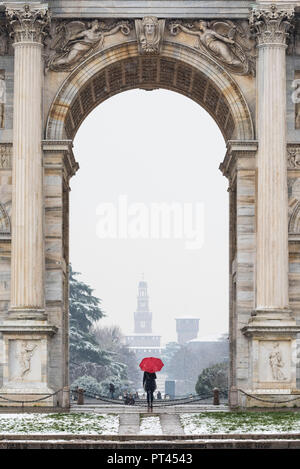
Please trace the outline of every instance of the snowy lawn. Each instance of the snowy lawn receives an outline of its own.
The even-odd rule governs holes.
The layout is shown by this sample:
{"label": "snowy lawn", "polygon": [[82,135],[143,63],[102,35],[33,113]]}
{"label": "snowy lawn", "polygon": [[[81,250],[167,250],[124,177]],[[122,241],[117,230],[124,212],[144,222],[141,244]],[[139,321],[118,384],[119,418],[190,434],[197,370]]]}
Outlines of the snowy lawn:
{"label": "snowy lawn", "polygon": [[296,412],[243,412],[239,413],[229,412],[207,412],[195,414],[181,414],[180,420],[186,434],[236,433],[279,433],[286,432],[295,433],[300,432],[300,413]]}
{"label": "snowy lawn", "polygon": [[65,434],[105,434],[112,435],[118,433],[119,423],[119,417],[117,416],[106,414],[97,415],[80,413],[58,413],[48,414],[28,413],[19,414],[0,414],[0,434],[12,433],[13,434]]}
{"label": "snowy lawn", "polygon": [[162,429],[160,423],[160,418],[157,416],[150,416],[152,417],[147,416],[143,416],[141,419],[140,426],[140,434],[149,435],[162,435]]}

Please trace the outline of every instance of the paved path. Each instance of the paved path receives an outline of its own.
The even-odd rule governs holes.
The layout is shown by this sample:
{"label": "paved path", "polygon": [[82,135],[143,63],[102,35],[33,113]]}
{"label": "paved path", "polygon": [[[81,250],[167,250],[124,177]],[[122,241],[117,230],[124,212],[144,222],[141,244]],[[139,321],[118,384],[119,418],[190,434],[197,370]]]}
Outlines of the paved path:
{"label": "paved path", "polygon": [[154,416],[159,418],[162,431],[163,435],[184,435],[183,429],[180,423],[180,419],[177,414],[173,414],[167,413],[158,415],[154,413],[145,414],[135,413],[124,413],[119,415],[119,435],[137,435],[140,433],[140,429],[141,415],[145,418]]}
{"label": "paved path", "polygon": [[179,435],[184,434],[184,431],[181,425],[179,415],[175,414],[161,414],[160,417],[160,421],[162,429],[164,435]]}
{"label": "paved path", "polygon": [[138,413],[125,413],[119,415],[119,434],[122,435],[135,435],[139,434],[140,430],[140,414]]}

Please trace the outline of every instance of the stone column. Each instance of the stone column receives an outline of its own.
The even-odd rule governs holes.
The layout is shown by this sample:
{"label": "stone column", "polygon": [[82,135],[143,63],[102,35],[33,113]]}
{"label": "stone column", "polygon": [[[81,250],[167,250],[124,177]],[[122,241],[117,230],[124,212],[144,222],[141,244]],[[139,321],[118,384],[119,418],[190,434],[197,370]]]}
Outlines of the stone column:
{"label": "stone column", "polygon": [[256,272],[256,314],[278,313],[282,316],[282,312],[287,311],[289,306],[288,285],[288,216],[286,143],[286,41],[294,13],[292,9],[279,9],[274,4],[269,7],[254,7],[249,21],[256,33],[258,53],[257,88],[257,134],[259,145],[257,160],[257,241]]}
{"label": "stone column", "polygon": [[[282,406],[294,406],[296,401],[291,398],[296,392],[296,337],[300,329],[297,325],[289,306],[288,275],[288,214],[287,169],[286,114],[286,41],[294,14],[293,9],[287,7],[281,8],[275,5],[257,5],[251,12],[250,23],[257,35],[258,59],[257,82],[257,127],[258,149],[256,160],[257,189],[256,194],[256,307],[248,323],[241,330],[244,335],[249,338],[249,366],[243,382],[239,388],[239,405],[272,407],[273,402],[280,402]],[[248,391],[248,396],[243,395],[243,391]]]}
{"label": "stone column", "polygon": [[42,58],[43,40],[49,21],[49,14],[46,4],[34,3],[30,4],[6,4],[6,14],[9,20],[9,25],[14,41],[14,108],[13,131],[13,189],[12,208],[11,299],[10,318],[40,319],[44,317],[45,304],[44,293],[44,245],[43,222],[43,177],[41,140],[42,136]]}

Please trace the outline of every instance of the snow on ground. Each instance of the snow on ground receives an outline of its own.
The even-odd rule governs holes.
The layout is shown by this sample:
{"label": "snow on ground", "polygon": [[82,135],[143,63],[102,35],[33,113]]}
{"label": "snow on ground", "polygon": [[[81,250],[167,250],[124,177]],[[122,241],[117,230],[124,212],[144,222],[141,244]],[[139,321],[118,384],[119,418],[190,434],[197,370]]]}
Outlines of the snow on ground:
{"label": "snow on ground", "polygon": [[196,434],[229,433],[264,433],[268,434],[281,433],[300,433],[300,413],[296,412],[242,412],[240,413],[224,412],[216,413],[207,412],[195,414],[180,414],[180,420],[186,435]]}
{"label": "snow on ground", "polygon": [[94,435],[99,434],[104,434],[111,435],[118,434],[119,422],[119,417],[114,415],[104,414],[92,414],[82,413],[78,414],[74,413],[59,414],[57,413],[49,414],[27,413],[19,414],[0,414],[0,434],[9,434],[7,433],[17,434],[90,434]]}
{"label": "snow on ground", "polygon": [[162,429],[160,423],[160,418],[157,416],[152,416],[150,417],[142,417],[140,424],[140,434],[147,435],[161,435],[163,434]]}

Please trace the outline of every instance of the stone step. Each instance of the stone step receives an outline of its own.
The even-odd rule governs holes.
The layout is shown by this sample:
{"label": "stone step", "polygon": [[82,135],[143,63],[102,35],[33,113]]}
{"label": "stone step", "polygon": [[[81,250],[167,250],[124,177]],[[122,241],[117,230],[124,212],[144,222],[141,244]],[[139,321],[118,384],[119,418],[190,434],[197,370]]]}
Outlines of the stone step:
{"label": "stone step", "polygon": [[187,450],[196,449],[300,449],[300,439],[296,440],[270,440],[266,439],[256,440],[253,439],[249,440],[219,439],[221,440],[190,440],[176,441],[172,439],[161,441],[153,441],[148,438],[146,442],[133,439],[130,441],[112,441],[86,440],[83,435],[81,440],[62,441],[60,438],[58,441],[50,440],[45,441],[23,440],[0,440],[0,449],[111,449],[146,449],[150,450],[161,449],[183,449]]}

